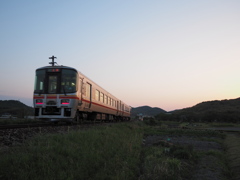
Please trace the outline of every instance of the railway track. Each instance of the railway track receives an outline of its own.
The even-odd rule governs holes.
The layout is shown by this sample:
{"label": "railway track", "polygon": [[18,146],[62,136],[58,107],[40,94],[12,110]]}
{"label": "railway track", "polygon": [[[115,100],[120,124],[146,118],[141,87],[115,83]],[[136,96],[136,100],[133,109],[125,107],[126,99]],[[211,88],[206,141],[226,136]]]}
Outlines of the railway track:
{"label": "railway track", "polygon": [[25,128],[40,127],[46,127],[51,125],[52,124],[48,124],[44,123],[46,124],[12,124],[4,125],[0,125],[0,130],[9,129],[14,129]]}
{"label": "railway track", "polygon": [[84,123],[80,123],[82,124],[76,123],[56,123],[58,124],[50,123],[40,123],[24,124],[14,124],[0,125],[0,130],[11,129],[29,128],[44,127],[52,127],[69,126],[73,126],[78,125],[85,126],[97,124],[104,124],[106,123],[95,121],[97,122],[87,121]]}

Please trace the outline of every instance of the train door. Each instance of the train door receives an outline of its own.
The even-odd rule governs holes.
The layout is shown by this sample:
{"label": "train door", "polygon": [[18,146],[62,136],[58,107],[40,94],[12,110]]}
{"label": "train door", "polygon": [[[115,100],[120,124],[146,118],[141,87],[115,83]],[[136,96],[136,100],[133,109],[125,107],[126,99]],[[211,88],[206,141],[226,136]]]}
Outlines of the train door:
{"label": "train door", "polygon": [[91,84],[87,82],[86,85],[86,89],[85,104],[85,108],[91,108],[92,100],[92,85]]}
{"label": "train door", "polygon": [[119,101],[117,101],[117,116],[119,113]]}
{"label": "train door", "polygon": [[58,73],[48,73],[47,76],[47,91],[45,91],[49,94],[54,94],[59,93],[60,87],[60,74]]}
{"label": "train door", "polygon": [[122,107],[123,105],[121,101],[120,102],[120,115],[122,116],[123,115],[122,110],[123,110]]}
{"label": "train door", "polygon": [[79,93],[80,93],[79,95],[78,93],[79,99],[78,105],[81,106],[83,102],[82,103],[83,97],[83,80],[80,76],[79,81]]}

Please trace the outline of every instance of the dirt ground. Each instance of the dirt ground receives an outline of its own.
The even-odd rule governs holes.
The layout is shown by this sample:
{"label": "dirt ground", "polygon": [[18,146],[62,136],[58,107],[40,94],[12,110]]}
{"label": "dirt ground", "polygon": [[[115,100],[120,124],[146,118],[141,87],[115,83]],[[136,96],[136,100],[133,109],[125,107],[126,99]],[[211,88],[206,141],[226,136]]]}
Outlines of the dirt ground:
{"label": "dirt ground", "polygon": [[[177,136],[155,135],[150,135],[152,136],[147,136],[145,139],[145,146],[150,146],[159,144],[159,142],[164,141],[166,141],[174,145],[182,145],[186,146],[190,145],[193,147],[194,151],[202,152],[206,152],[211,150],[223,152],[224,150],[221,144],[215,142],[216,138],[212,138],[212,142],[209,138],[206,141],[197,139],[197,138],[192,137],[188,136]],[[192,171],[191,178],[193,180],[216,180],[227,179],[226,174],[225,176],[223,166],[221,163],[218,158],[212,155],[202,155],[200,159],[198,161],[194,166]]]}

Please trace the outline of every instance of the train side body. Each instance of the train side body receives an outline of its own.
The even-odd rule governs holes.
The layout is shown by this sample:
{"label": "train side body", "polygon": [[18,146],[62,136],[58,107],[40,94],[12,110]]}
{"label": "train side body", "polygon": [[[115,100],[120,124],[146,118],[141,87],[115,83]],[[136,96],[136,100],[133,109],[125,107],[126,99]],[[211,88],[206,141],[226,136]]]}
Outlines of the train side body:
{"label": "train side body", "polygon": [[42,120],[51,121],[70,121],[77,120],[75,121],[84,120],[107,120],[111,121],[116,120],[130,120],[130,113],[131,107],[127,105],[104,89],[95,83],[80,72],[73,68],[64,66],[46,66],[48,67],[43,67],[36,70],[34,93],[33,100],[35,111],[35,117]]}

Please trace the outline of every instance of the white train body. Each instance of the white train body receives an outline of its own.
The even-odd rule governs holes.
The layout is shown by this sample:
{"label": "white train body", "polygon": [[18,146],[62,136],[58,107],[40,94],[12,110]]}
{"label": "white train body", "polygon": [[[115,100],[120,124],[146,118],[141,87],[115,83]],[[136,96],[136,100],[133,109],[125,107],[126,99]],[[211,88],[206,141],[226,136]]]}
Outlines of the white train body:
{"label": "white train body", "polygon": [[36,71],[34,91],[33,101],[35,110],[35,117],[42,120],[51,121],[58,121],[89,120],[129,120],[131,107],[127,105],[99,86],[84,75],[75,69],[70,67],[62,66],[45,66],[47,67],[38,68]]}

